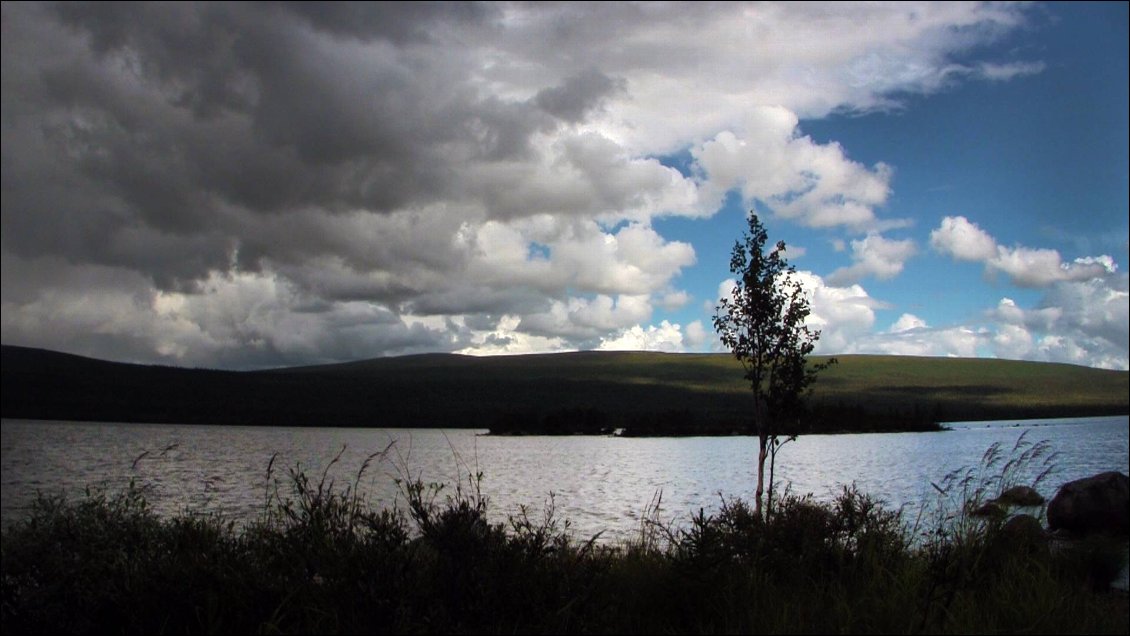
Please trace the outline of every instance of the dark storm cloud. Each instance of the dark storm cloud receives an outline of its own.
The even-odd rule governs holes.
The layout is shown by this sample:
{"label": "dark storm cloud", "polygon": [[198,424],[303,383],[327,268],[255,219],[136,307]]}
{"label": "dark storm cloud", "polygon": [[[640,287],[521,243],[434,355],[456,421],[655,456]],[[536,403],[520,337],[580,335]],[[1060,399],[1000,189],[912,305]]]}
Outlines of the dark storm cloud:
{"label": "dark storm cloud", "polygon": [[[3,245],[22,257],[57,253],[70,261],[133,268],[164,290],[189,290],[214,272],[286,270],[290,280],[344,301],[368,294],[375,301],[399,304],[422,292],[451,298],[460,285],[445,274],[465,266],[468,255],[455,244],[458,233],[492,218],[508,221],[541,214],[586,217],[652,207],[677,175],[653,161],[633,161],[614,143],[597,135],[565,134],[546,147],[546,136],[585,119],[628,86],[590,64],[578,69],[552,67],[521,90],[496,90],[485,70],[515,68],[489,45],[514,46],[514,39],[501,38],[499,5],[380,3],[374,5],[69,3],[57,5],[5,5]],[[560,8],[545,6],[537,20],[546,29]],[[412,306],[454,309],[453,305],[421,299]]]}
{"label": "dark storm cloud", "polygon": [[304,17],[317,28],[336,34],[367,40],[382,38],[400,44],[422,41],[435,42],[441,40],[433,30],[440,25],[454,23],[466,28],[469,24],[484,23],[499,17],[499,11],[495,6],[473,2],[422,2],[392,2],[361,3],[349,2],[294,2],[276,3],[279,7]]}
{"label": "dark storm cloud", "polygon": [[[124,140],[142,160],[169,150],[186,164],[197,185],[265,212],[303,205],[318,205],[333,209],[344,206],[386,210],[405,204],[418,193],[441,184],[428,159],[432,144],[456,139],[462,115],[441,111],[425,77],[443,77],[442,69],[405,59],[395,47],[376,55],[364,48],[328,41],[282,10],[259,10],[251,5],[114,5],[104,10],[100,5],[63,5],[59,11],[67,25],[89,37],[98,65],[84,60],[68,68],[46,69],[58,106],[84,106],[110,116],[122,129],[106,132],[129,134]],[[134,64],[139,86],[128,86],[116,71],[119,64]],[[88,78],[98,72],[114,76],[97,80],[112,88],[91,92]],[[240,175],[266,194],[230,183],[230,175]],[[154,103],[146,113],[130,97],[129,90]],[[68,95],[82,96],[87,103],[77,105]],[[150,149],[137,142],[140,134],[153,145]]]}
{"label": "dark storm cloud", "polygon": [[[472,33],[498,11],[476,5],[379,3],[372,5],[71,3],[6,7],[4,105],[4,245],[20,254],[60,253],[73,261],[132,266],[165,288],[182,288],[234,263],[257,270],[265,256],[285,263],[339,248],[318,221],[289,220],[301,240],[263,240],[253,216],[335,215],[360,211],[379,214],[426,205],[455,195],[456,174],[467,161],[498,162],[530,158],[529,137],[554,126],[552,118],[530,100],[481,95],[466,85],[472,61],[448,54],[443,47],[420,49],[413,44],[441,37],[450,24]],[[587,76],[573,83],[588,93],[572,101],[563,87],[549,101],[563,108],[585,108],[599,99],[600,81]],[[354,265],[376,266],[388,243],[406,236],[369,236],[378,246],[344,253]],[[137,238],[161,247],[142,255]],[[38,37],[20,37],[22,28],[35,29]]]}
{"label": "dark storm cloud", "polygon": [[623,80],[613,79],[595,69],[589,69],[566,79],[562,85],[544,89],[537,94],[535,102],[546,111],[568,122],[581,122],[589,112],[600,105],[603,100],[614,92],[625,88],[626,84]]}
{"label": "dark storm cloud", "polygon": [[521,315],[545,310],[548,304],[544,294],[534,289],[519,287],[500,289],[483,286],[470,286],[434,292],[425,291],[414,295],[402,305],[406,313],[428,315],[468,314],[468,326],[478,329],[487,330],[493,329],[498,321],[497,316],[506,313]]}
{"label": "dark storm cloud", "polygon": [[248,110],[254,98],[239,66],[233,64],[244,27],[262,24],[262,20],[253,14],[250,6],[187,3],[79,2],[52,5],[61,22],[87,37],[92,51],[100,57],[127,49],[134,54],[132,61],[140,73],[160,80],[170,91],[169,97],[174,104],[188,107],[199,116],[213,116],[224,110]]}

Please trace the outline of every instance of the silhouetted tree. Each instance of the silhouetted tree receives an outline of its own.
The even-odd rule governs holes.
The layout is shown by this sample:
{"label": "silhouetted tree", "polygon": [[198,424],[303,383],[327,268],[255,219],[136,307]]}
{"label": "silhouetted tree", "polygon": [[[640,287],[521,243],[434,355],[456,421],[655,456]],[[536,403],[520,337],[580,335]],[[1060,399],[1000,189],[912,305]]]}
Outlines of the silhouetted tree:
{"label": "silhouetted tree", "polygon": [[[766,253],[767,231],[752,210],[748,217],[748,230],[733,248],[729,270],[737,276],[731,296],[720,299],[712,322],[722,342],[742,364],[753,395],[753,407],[749,424],[759,440],[755,513],[761,515],[766,458],[775,455],[781,444],[795,438],[797,421],[803,410],[803,399],[819,372],[836,360],[810,366],[807,359],[820,335],[820,331],[811,329],[804,323],[810,312],[809,301],[795,273],[784,257],[785,243],[780,241]],[[775,463],[771,462],[771,484]],[[773,505],[771,491],[768,509]]]}

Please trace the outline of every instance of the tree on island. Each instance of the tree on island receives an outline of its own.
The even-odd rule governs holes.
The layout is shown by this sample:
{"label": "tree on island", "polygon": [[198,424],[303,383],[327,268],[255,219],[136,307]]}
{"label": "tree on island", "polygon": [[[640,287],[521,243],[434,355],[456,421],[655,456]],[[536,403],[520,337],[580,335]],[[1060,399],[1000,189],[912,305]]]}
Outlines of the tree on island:
{"label": "tree on island", "polygon": [[782,444],[796,438],[798,422],[804,407],[803,400],[819,372],[836,362],[834,358],[820,364],[808,365],[808,357],[820,336],[820,331],[810,329],[804,322],[811,312],[809,301],[796,274],[783,255],[786,249],[784,241],[778,241],[773,249],[766,253],[767,231],[752,210],[748,217],[748,231],[736,242],[731,255],[730,271],[738,277],[730,296],[720,299],[712,322],[722,342],[742,364],[753,394],[753,406],[750,423],[759,440],[755,513],[761,516],[766,458],[771,458],[768,512],[772,510],[772,481],[776,452]]}

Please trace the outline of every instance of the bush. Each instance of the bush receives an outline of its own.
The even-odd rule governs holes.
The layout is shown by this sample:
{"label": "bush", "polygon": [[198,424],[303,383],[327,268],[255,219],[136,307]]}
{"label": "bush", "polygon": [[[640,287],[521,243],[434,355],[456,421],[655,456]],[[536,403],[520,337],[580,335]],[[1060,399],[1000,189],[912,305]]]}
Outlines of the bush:
{"label": "bush", "polygon": [[371,510],[356,494],[356,482],[343,488],[307,477],[299,466],[274,479],[272,465],[262,518],[240,530],[216,516],[157,517],[147,506],[144,488],[133,485],[117,496],[91,492],[76,502],[40,497],[28,518],[3,531],[0,613],[4,633],[161,633],[268,632],[284,633],[493,632],[821,632],[1050,632],[1127,633],[1125,603],[1087,585],[1095,563],[1108,558],[1107,545],[1057,553],[995,552],[997,525],[967,523],[961,514],[927,530],[904,524],[902,515],[849,486],[828,504],[807,497],[783,496],[767,519],[756,515],[745,501],[724,499],[717,514],[697,513],[684,526],[660,523],[656,498],[636,540],[614,545],[572,538],[568,523],[557,520],[551,495],[539,516],[524,508],[503,523],[491,523],[479,473],[452,489],[407,475],[400,482],[404,501],[392,510]]}

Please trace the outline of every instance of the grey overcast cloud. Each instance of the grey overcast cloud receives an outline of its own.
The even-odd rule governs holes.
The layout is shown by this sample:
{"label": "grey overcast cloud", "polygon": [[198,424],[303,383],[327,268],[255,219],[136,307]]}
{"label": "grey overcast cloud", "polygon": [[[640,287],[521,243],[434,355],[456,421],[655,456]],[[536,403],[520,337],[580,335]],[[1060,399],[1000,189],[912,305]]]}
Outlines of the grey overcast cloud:
{"label": "grey overcast cloud", "polygon": [[[599,348],[712,349],[708,308],[725,289],[727,254],[661,226],[663,219],[686,219],[732,243],[742,225],[706,226],[733,195],[744,208],[764,204],[775,222],[824,234],[796,245],[830,353],[852,351],[853,342],[896,353],[912,328],[919,338],[906,352],[977,355],[973,349],[943,345],[965,325],[931,331],[921,317],[870,294],[861,281],[896,279],[906,263],[927,253],[950,266],[963,253],[941,234],[929,253],[925,234],[964,223],[994,242],[985,229],[959,215],[911,219],[911,211],[887,210],[899,167],[850,157],[851,148],[805,136],[798,125],[841,113],[898,112],[906,95],[932,95],[962,84],[994,86],[1031,80],[1047,70],[1039,55],[976,58],[970,52],[1026,27],[1032,7],[976,3],[880,4],[598,3],[3,3],[2,335],[5,344],[39,346],[118,360],[232,368],[318,363],[428,351],[499,353]],[[1125,273],[1097,250],[1075,271],[1116,291],[1113,318],[1102,326],[1115,343],[1083,347],[1083,364],[1126,366]],[[1009,325],[1033,332],[1042,306],[1029,303]],[[892,310],[902,331],[876,326],[875,311]],[[817,250],[844,260],[817,270]],[[705,284],[690,274],[709,263]],[[1030,343],[1017,357],[1041,357]],[[1007,332],[987,330],[983,343]]]}

